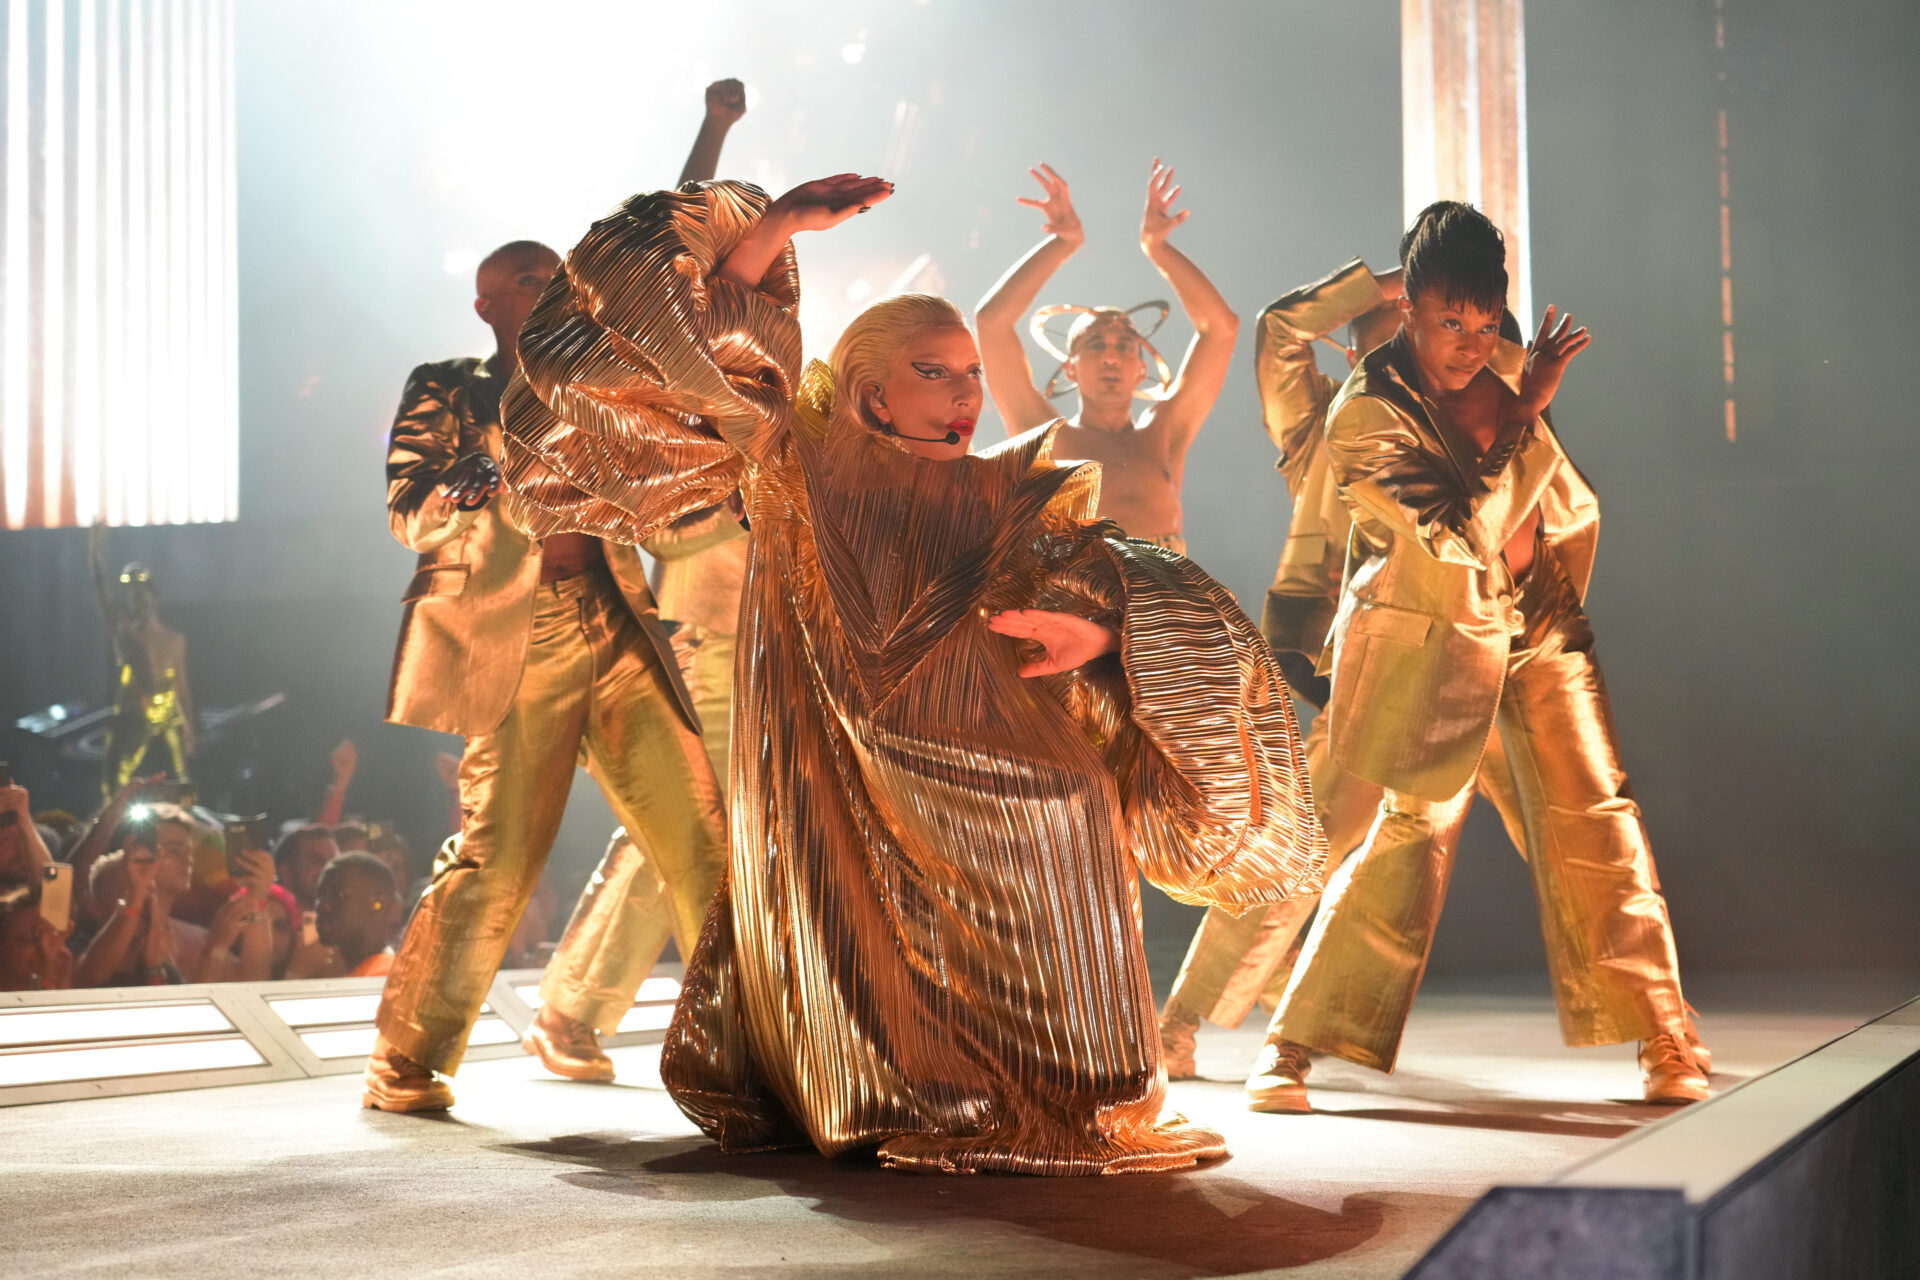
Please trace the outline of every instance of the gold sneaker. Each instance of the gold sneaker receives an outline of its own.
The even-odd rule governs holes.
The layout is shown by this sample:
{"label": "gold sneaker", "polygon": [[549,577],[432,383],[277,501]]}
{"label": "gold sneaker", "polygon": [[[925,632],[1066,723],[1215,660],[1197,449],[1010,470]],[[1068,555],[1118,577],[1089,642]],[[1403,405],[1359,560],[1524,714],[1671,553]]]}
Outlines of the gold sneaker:
{"label": "gold sneaker", "polygon": [[454,1096],[449,1085],[430,1069],[401,1053],[383,1036],[378,1036],[366,1070],[363,1107],[398,1113],[445,1111],[454,1104]]}
{"label": "gold sneaker", "polygon": [[553,1074],[575,1081],[603,1083],[613,1081],[616,1073],[611,1059],[599,1045],[595,1029],[543,1005],[521,1042],[523,1050],[540,1058],[544,1067]]}
{"label": "gold sneaker", "polygon": [[1160,1022],[1160,1036],[1163,1064],[1168,1081],[1197,1079],[1195,1054],[1197,1030],[1201,1020],[1199,1016],[1170,1003]]}
{"label": "gold sneaker", "polygon": [[1268,1113],[1305,1113],[1311,1110],[1304,1082],[1310,1070],[1309,1049],[1292,1041],[1270,1039],[1263,1043],[1253,1071],[1246,1084],[1250,1110]]}
{"label": "gold sneaker", "polygon": [[1644,1073],[1643,1097],[1647,1103],[1659,1105],[1682,1105],[1704,1100],[1709,1096],[1710,1086],[1706,1071],[1691,1047],[1686,1032],[1682,1031],[1661,1034],[1640,1043],[1638,1058]]}

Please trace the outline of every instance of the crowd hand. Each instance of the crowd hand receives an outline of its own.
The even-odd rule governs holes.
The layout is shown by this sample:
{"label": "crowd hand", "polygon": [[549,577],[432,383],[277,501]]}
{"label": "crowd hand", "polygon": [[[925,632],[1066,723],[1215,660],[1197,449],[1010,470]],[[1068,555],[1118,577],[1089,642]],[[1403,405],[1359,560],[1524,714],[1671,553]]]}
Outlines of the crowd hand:
{"label": "crowd hand", "polygon": [[246,891],[246,900],[253,902],[256,907],[264,905],[275,879],[276,871],[271,854],[264,850],[254,849],[242,852],[233,859],[235,872],[232,879]]}
{"label": "crowd hand", "polygon": [[331,752],[330,759],[335,789],[344,789],[349,783],[354,775],[357,765],[357,750],[352,740],[344,740]]}
{"label": "crowd hand", "polygon": [[1171,207],[1183,188],[1174,183],[1174,170],[1164,166],[1156,156],[1149,179],[1140,235],[1142,248],[1150,250],[1165,242],[1171,232],[1187,220],[1191,210],[1172,211]]}
{"label": "crowd hand", "polygon": [[436,773],[443,785],[450,791],[457,791],[461,756],[443,751],[436,754],[435,762]]}
{"label": "crowd hand", "polygon": [[31,823],[32,817],[29,793],[25,787],[10,783],[0,787],[0,813],[11,813],[17,815],[18,822],[24,825]]}
{"label": "crowd hand", "polygon": [[1044,198],[1016,197],[1016,203],[1040,211],[1045,219],[1043,231],[1064,242],[1077,247],[1085,241],[1084,228],[1073,206],[1068,185],[1049,165],[1042,163],[1028,171],[1039,182],[1045,193]]}
{"label": "crowd hand", "polygon": [[706,114],[709,120],[728,126],[738,122],[746,113],[747,107],[744,83],[736,78],[725,78],[709,84],[705,91]]}
{"label": "crowd hand", "polygon": [[207,945],[212,954],[224,954],[232,949],[246,927],[266,919],[261,905],[248,895],[236,895],[226,901],[217,909],[208,926]]}
{"label": "crowd hand", "polygon": [[285,976],[288,980],[347,976],[347,969],[343,957],[336,947],[318,942],[298,946],[289,961]]}
{"label": "crowd hand", "polygon": [[997,633],[1031,641],[1041,646],[1045,654],[1040,658],[1023,664],[1018,671],[1019,676],[1030,678],[1073,670],[1096,658],[1119,648],[1119,637],[1110,627],[1073,614],[1033,609],[1019,609],[992,615],[987,621],[988,628]]}
{"label": "crowd hand", "polygon": [[1544,411],[1554,398],[1566,369],[1572,358],[1589,345],[1592,336],[1585,327],[1570,330],[1571,316],[1559,316],[1556,327],[1557,308],[1550,304],[1546,309],[1535,337],[1528,348],[1515,407],[1519,420],[1530,421]]}
{"label": "crowd hand", "polygon": [[142,792],[167,777],[163,771],[143,777],[136,777],[123,786],[103,805],[97,820],[116,824],[139,799]]}
{"label": "crowd hand", "polygon": [[129,887],[128,910],[146,906],[151,899],[156,877],[157,859],[152,852],[129,853],[125,861]]}
{"label": "crowd hand", "polygon": [[504,481],[498,465],[491,456],[482,451],[460,457],[440,477],[437,487],[440,494],[451,504],[463,511],[479,510],[503,489]]}

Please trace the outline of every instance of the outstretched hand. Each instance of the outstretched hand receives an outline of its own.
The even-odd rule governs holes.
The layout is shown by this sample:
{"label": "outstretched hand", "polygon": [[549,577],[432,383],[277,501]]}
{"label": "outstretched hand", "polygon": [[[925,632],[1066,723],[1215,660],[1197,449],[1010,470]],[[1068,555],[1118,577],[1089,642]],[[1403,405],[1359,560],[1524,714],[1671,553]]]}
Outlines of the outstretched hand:
{"label": "outstretched hand", "polygon": [[1046,651],[1042,658],[1023,664],[1017,672],[1020,676],[1029,678],[1069,671],[1119,648],[1120,638],[1112,629],[1102,624],[1073,614],[1035,609],[1020,609],[1000,613],[987,618],[987,628],[997,633],[1035,642]]}
{"label": "outstretched hand", "polygon": [[1068,185],[1049,165],[1043,163],[1028,170],[1039,183],[1045,193],[1044,198],[1016,197],[1016,203],[1040,211],[1045,219],[1044,230],[1055,238],[1076,246],[1084,242],[1084,228],[1073,206]]}
{"label": "outstretched hand", "polygon": [[889,198],[895,189],[890,181],[846,172],[798,185],[771,202],[766,212],[716,267],[717,276],[748,289],[756,287],[798,231],[829,229]]}
{"label": "outstretched hand", "polygon": [[443,497],[459,509],[465,511],[479,510],[503,489],[504,481],[498,466],[491,456],[483,452],[476,452],[460,458],[440,476],[438,488]]}
{"label": "outstretched hand", "polygon": [[893,184],[882,178],[846,173],[804,183],[791,189],[775,200],[769,209],[766,221],[779,223],[787,233],[831,228],[889,198],[894,189]]}
{"label": "outstretched hand", "polygon": [[1561,316],[1555,327],[1557,309],[1550,304],[1546,309],[1533,342],[1529,345],[1515,407],[1518,418],[1529,421],[1540,414],[1550,404],[1573,357],[1588,346],[1591,340],[1590,332],[1583,327],[1569,331],[1571,316]]}
{"label": "outstretched hand", "polygon": [[1149,180],[1141,227],[1141,244],[1144,249],[1150,250],[1165,242],[1172,230],[1186,221],[1191,210],[1172,211],[1171,207],[1182,188],[1174,182],[1174,171],[1155,157]]}

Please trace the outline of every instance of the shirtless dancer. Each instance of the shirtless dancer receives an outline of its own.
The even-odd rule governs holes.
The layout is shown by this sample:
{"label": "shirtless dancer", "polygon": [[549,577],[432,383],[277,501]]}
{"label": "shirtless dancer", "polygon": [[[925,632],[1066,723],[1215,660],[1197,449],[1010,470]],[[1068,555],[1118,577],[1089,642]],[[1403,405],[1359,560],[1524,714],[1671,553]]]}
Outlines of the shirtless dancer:
{"label": "shirtless dancer", "polygon": [[[1080,407],[1060,433],[1058,455],[1103,464],[1100,514],[1118,523],[1128,534],[1185,553],[1180,495],[1187,452],[1218,396],[1231,361],[1239,321],[1222,296],[1191,260],[1167,241],[1191,211],[1170,209],[1179,192],[1172,172],[1154,160],[1140,232],[1141,249],[1173,289],[1196,333],[1170,386],[1134,421],[1132,400],[1147,370],[1139,334],[1126,312],[1104,307],[1083,312],[1070,329],[1064,373],[1079,391]],[[1047,281],[1085,241],[1066,181],[1045,164],[1030,171],[1042,186],[1044,198],[1017,201],[1044,214],[1046,237],[997,282],[977,307],[978,340],[988,389],[1010,435],[1017,435],[1060,416],[1036,384],[1017,326]]]}

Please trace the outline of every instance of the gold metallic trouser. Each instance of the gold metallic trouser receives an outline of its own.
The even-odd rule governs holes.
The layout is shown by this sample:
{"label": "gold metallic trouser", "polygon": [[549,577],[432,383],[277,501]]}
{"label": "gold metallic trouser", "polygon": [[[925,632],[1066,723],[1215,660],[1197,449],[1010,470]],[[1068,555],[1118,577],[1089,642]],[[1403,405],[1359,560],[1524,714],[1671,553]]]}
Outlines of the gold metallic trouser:
{"label": "gold metallic trouser", "polygon": [[[1198,927],[1166,1004],[1169,1014],[1177,1010],[1229,1028],[1238,1026],[1255,1004],[1275,1009],[1289,982],[1300,947],[1301,932],[1320,900],[1318,896],[1274,904],[1238,917],[1220,908],[1210,908]],[[1303,745],[1317,810],[1329,840],[1329,876],[1365,838],[1377,814],[1384,789],[1332,764],[1328,751],[1328,720],[1324,712],[1315,716]],[[1515,848],[1525,852],[1519,803],[1498,730],[1490,738],[1476,781],[1477,790],[1494,805]]]}
{"label": "gold metallic trouser", "polygon": [[705,747],[715,775],[725,791],[729,774],[729,756],[732,725],[732,700],[736,636],[720,634],[698,625],[682,624],[671,636],[674,653],[702,725]]}
{"label": "gold metallic trouser", "polygon": [[674,931],[694,939],[725,866],[726,840],[720,793],[698,735],[685,724],[648,640],[604,569],[538,588],[528,657],[513,703],[498,729],[469,739],[458,776],[464,820],[461,840],[443,852],[393,964],[377,1019],[380,1031],[400,1052],[433,1069],[453,1073],[514,929],[542,873],[581,756],[621,821],[651,849],[657,874],[636,858],[609,855],[596,873],[542,982],[542,998],[566,1015],[602,1028],[618,1024],[651,963],[645,931],[627,927],[663,883],[671,902]]}
{"label": "gold metallic trouser", "polygon": [[[1553,577],[1526,609],[1527,629],[1515,642],[1496,719],[1512,770],[1564,1039],[1574,1047],[1637,1040],[1683,1025],[1684,1010],[1673,940],[1643,823],[1618,758],[1616,732],[1586,617],[1563,578],[1547,561],[1528,580],[1531,589],[1544,570]],[[1268,1036],[1293,1041],[1378,1069],[1390,1071],[1428,957],[1472,789],[1437,804],[1388,791],[1366,842],[1329,880],[1320,911]]]}
{"label": "gold metallic trouser", "polygon": [[[692,953],[701,920],[696,919],[690,932],[663,873],[662,860],[649,854],[644,832],[637,841],[630,826],[614,833],[601,863],[586,886],[541,982],[542,1001],[606,1034],[614,1031],[671,937],[683,960]],[[697,626],[683,625],[672,634],[673,650],[703,727],[703,745],[718,786],[724,793],[731,725],[734,637],[719,635]]]}

